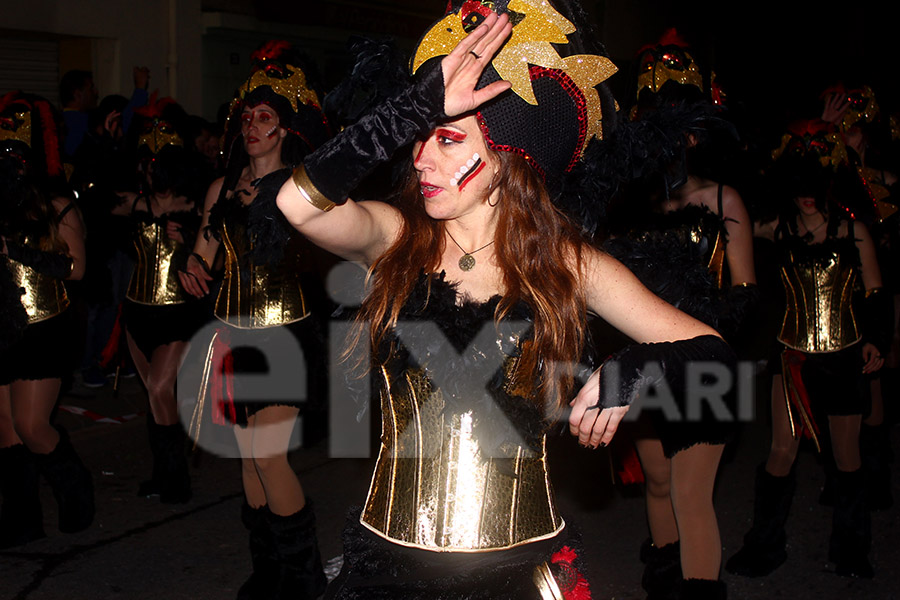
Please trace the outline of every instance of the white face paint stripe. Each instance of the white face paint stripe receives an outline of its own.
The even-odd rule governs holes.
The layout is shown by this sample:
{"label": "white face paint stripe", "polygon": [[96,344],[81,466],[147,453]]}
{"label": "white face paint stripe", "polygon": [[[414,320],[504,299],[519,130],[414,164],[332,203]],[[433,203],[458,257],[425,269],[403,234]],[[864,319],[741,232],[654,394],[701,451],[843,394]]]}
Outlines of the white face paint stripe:
{"label": "white face paint stripe", "polygon": [[276,131],[278,127],[277,125],[273,125],[271,129],[265,134],[267,138],[268,137],[272,137]]}
{"label": "white face paint stripe", "polygon": [[467,177],[465,177],[467,173],[471,175],[475,173],[477,165],[481,163],[480,155],[476,152],[466,163],[465,165],[461,166],[450,181],[451,185],[457,186],[458,185],[462,185]]}

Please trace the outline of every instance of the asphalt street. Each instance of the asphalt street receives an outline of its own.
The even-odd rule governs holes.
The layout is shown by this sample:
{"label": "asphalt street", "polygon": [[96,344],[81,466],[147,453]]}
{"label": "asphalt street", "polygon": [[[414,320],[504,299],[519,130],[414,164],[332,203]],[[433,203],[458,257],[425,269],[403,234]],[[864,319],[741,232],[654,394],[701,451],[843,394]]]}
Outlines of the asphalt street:
{"label": "asphalt street", "polygon": [[[136,496],[137,485],[150,474],[150,457],[143,420],[147,405],[145,392],[136,378],[120,380],[118,388],[87,389],[74,382],[61,397],[57,420],[70,431],[72,440],[94,477],[97,506],[96,522],[83,533],[66,535],[56,529],[56,506],[48,486],[42,488],[46,538],[15,549],[0,551],[0,597],[4,600],[99,600],[103,599],[154,600],[231,600],[251,570],[246,535],[239,519],[242,498],[238,461],[196,449],[190,458],[194,497],[187,505],[168,505]],[[551,473],[566,522],[582,530],[595,599],[642,599],[638,550],[647,533],[640,487],[613,485],[607,450],[585,451],[566,435],[549,439]],[[805,446],[798,461],[798,488],[788,526],[789,561],[766,579],[743,579],[724,574],[731,599],[900,599],[897,507],[873,513],[873,559],[877,575],[872,581],[836,577],[826,559],[832,512],[816,502],[823,478],[814,450]],[[332,568],[339,566],[341,553],[340,535],[349,509],[364,500],[374,458],[336,458],[329,456],[328,435],[319,435],[291,454],[291,461],[316,509],[321,552]],[[751,517],[753,470],[767,453],[765,411],[758,411],[755,420],[745,425],[739,438],[728,447],[720,472],[715,498],[726,558],[738,548]],[[900,454],[900,429],[892,427],[893,449]],[[894,496],[900,499],[900,484],[895,468],[893,483]]]}

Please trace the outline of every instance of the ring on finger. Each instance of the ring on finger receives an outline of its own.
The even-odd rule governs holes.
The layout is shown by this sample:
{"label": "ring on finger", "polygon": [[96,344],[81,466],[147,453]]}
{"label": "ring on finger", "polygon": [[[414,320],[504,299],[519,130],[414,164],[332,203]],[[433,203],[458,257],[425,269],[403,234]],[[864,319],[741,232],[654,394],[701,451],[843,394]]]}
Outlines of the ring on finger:
{"label": "ring on finger", "polygon": [[470,51],[470,54],[474,56],[476,59],[480,59],[481,57],[480,55],[473,51]]}

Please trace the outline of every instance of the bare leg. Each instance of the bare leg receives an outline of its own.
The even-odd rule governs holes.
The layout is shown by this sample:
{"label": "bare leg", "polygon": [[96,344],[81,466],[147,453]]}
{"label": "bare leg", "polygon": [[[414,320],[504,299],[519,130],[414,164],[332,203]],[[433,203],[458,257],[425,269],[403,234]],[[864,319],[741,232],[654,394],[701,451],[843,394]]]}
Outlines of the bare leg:
{"label": "bare leg", "polygon": [[267,501],[264,489],[252,457],[253,430],[249,426],[245,428],[236,426],[235,425],[233,429],[241,457],[241,471],[243,488],[248,505],[255,509],[265,506]]}
{"label": "bare leg", "polygon": [[11,404],[10,389],[9,385],[0,386],[0,448],[7,448],[22,443],[22,441],[16,433],[13,420]]}
{"label": "bare leg", "polygon": [[649,528],[653,543],[657,549],[680,540],[670,493],[671,489],[671,462],[664,454],[660,440],[651,438],[640,438],[635,440],[635,444],[640,460],[646,483],[646,508]]}
{"label": "bare leg", "polygon": [[297,422],[298,408],[286,406],[271,406],[250,417],[250,428],[253,432],[252,457],[260,481],[265,491],[265,496],[271,512],[276,515],[292,515],[304,507],[306,500],[298,478],[288,461],[287,453],[291,434]]}
{"label": "bare leg", "polygon": [[713,503],[713,491],[718,468],[725,444],[698,444],[675,454],[671,461],[672,467],[672,500],[681,546],[681,561],[683,577],[687,579],[718,580],[721,562],[721,544],[716,514]]}
{"label": "bare leg", "polygon": [[773,377],[772,390],[772,439],[769,457],[765,469],[771,474],[781,478],[788,475],[796,458],[800,443],[799,439],[794,439],[791,429],[790,418],[786,408],[782,377],[778,375]]}
{"label": "bare leg", "polygon": [[879,376],[871,381],[870,385],[871,393],[871,409],[869,415],[864,419],[864,424],[873,427],[882,425],[884,420],[884,404],[882,390],[882,381]]}
{"label": "bare leg", "polygon": [[59,442],[59,434],[50,422],[51,415],[58,398],[61,382],[58,378],[35,380],[19,380],[10,384],[11,412],[16,433],[31,451],[38,454],[50,454]]}
{"label": "bare leg", "polygon": [[151,412],[156,423],[160,425],[170,425],[178,423],[178,416],[175,393],[175,388],[178,372],[182,362],[188,346],[187,342],[178,341],[163,345],[156,348],[153,353],[150,361],[148,377],[146,383]]}
{"label": "bare leg", "polygon": [[848,416],[829,416],[829,425],[833,452],[838,471],[846,472],[855,471],[861,467],[861,461],[859,447],[859,436],[861,421],[861,415],[850,415]]}

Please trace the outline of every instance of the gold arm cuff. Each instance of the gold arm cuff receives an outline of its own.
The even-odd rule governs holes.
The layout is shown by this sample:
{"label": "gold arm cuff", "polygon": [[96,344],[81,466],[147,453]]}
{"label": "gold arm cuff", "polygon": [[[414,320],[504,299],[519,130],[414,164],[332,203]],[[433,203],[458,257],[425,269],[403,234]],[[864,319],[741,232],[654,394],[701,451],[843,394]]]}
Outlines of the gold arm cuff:
{"label": "gold arm cuff", "polygon": [[323,195],[313,184],[306,173],[304,165],[301,164],[293,170],[292,178],[300,193],[310,204],[324,212],[329,211],[334,208],[336,204]]}

